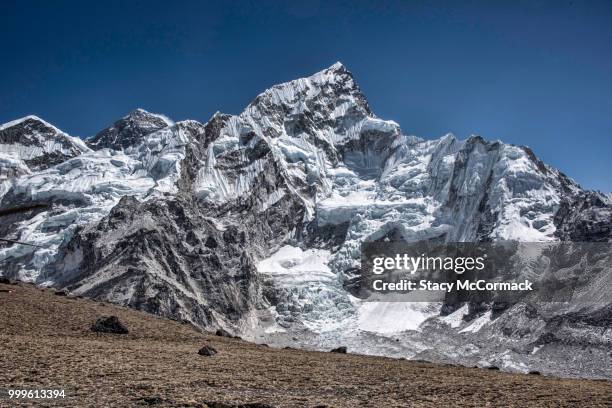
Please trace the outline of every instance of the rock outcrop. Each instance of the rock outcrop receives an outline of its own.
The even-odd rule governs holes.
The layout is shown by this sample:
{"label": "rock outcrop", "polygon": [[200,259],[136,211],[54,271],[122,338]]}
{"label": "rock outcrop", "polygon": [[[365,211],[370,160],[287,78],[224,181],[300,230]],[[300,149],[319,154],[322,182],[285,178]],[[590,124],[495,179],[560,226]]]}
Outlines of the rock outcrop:
{"label": "rock outcrop", "polygon": [[99,333],[122,334],[128,334],[129,332],[128,328],[124,324],[120,322],[117,316],[106,316],[98,319],[91,327],[91,331]]}

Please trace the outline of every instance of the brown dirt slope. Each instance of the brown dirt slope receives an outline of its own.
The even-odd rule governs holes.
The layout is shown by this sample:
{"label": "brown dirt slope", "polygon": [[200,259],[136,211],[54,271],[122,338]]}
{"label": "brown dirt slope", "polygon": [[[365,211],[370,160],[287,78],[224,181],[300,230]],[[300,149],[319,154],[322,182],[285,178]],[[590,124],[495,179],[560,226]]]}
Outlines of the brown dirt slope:
{"label": "brown dirt slope", "polygon": [[[245,407],[579,407],[611,407],[612,382],[548,378],[534,375],[515,375],[494,371],[365,356],[276,349],[232,339],[203,334],[187,325],[124,308],[88,300],[56,295],[53,290],[41,290],[29,284],[0,285],[0,388],[66,388],[67,398],[54,405],[49,401],[23,402],[21,406],[120,407],[142,406]],[[129,335],[102,335],[89,332],[89,326],[102,315],[116,315],[131,330]],[[214,357],[199,356],[197,352],[205,343],[219,350]],[[19,406],[14,402],[2,398],[0,407]]]}

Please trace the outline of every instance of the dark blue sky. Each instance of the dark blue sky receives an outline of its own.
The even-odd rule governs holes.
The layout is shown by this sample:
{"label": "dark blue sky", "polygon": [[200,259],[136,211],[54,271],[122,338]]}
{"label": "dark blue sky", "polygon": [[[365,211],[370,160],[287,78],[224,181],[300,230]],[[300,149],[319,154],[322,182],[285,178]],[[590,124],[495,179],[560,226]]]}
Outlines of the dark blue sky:
{"label": "dark blue sky", "polygon": [[473,133],[512,143],[529,145],[547,162],[561,169],[586,187],[612,191],[612,1],[600,1],[502,1],[326,2],[278,2],[256,1],[217,2],[125,1],[0,1],[0,123],[29,114],[36,114],[74,135],[90,136],[136,107],[166,114],[176,120],[189,118],[205,121],[216,111],[238,113],[265,87],[316,72],[340,60],[352,71],[378,116],[399,122],[405,132],[432,139],[451,131],[461,138]]}

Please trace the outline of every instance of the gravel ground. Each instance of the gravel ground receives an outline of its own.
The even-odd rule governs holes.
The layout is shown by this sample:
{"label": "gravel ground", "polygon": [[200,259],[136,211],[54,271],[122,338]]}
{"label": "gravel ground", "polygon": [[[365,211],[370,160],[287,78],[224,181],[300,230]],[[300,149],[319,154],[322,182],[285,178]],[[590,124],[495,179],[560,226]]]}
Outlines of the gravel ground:
{"label": "gravel ground", "polygon": [[[17,403],[13,400],[0,399],[0,407],[24,406],[115,407],[148,406],[175,407],[423,407],[612,407],[612,382],[552,378],[535,375],[518,375],[483,369],[436,365],[428,363],[348,354],[327,353],[273,348],[200,332],[188,325],[105,303],[59,295],[49,289],[42,290],[31,285],[20,283],[16,285],[0,284],[0,389],[14,387],[30,389],[61,388],[66,389],[66,399],[56,402],[36,400]],[[88,329],[98,317],[116,315],[130,330],[129,335],[95,334]],[[197,351],[205,345],[211,346],[219,352],[211,357],[200,356]]]}

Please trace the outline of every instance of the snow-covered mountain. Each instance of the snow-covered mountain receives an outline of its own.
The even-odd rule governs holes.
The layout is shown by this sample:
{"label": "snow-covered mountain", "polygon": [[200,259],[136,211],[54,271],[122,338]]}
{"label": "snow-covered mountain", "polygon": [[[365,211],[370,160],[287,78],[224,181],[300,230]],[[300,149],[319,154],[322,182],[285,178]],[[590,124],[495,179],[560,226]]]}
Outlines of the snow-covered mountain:
{"label": "snow-covered mountain", "polygon": [[101,131],[96,135],[88,140],[87,143],[92,149],[97,150],[104,148],[119,150],[126,149],[133,145],[138,144],[143,137],[158,130],[165,128],[174,124],[170,119],[162,115],[153,114],[141,109],[137,109],[134,111],[117,121],[111,126]]}
{"label": "snow-covered mountain", "polygon": [[[432,141],[404,134],[397,123],[377,118],[349,71],[340,62],[309,77],[274,86],[261,94],[238,116],[216,113],[205,125],[195,121],[174,122],[164,116],[136,110],[84,143],[31,116],[0,126],[0,192],[1,238],[35,243],[41,247],[8,244],[0,249],[2,275],[70,289],[73,293],[112,301],[207,327],[221,326],[257,341],[325,348],[344,343],[353,351],[474,364],[497,364],[508,370],[538,370],[569,375],[612,376],[609,365],[600,364],[610,357],[610,300],[579,313],[561,308],[541,314],[519,304],[492,314],[492,305],[466,305],[455,310],[444,310],[441,304],[363,303],[346,289],[360,263],[360,244],[380,240],[487,241],[491,240],[612,242],[612,207],[608,196],[584,190],[564,174],[540,161],[530,149],[474,136],[462,141],[450,135]],[[519,319],[531,330],[519,340],[502,330],[508,322]],[[558,355],[572,351],[582,366],[577,372]],[[535,345],[538,336],[554,332],[557,340]],[[560,321],[558,330],[547,327],[551,320]],[[586,352],[595,353],[599,359],[581,358]]]}
{"label": "snow-covered mountain", "polygon": [[88,151],[89,149],[81,139],[69,136],[52,125],[37,117],[32,115],[0,125],[0,194],[4,194],[10,186],[8,180],[36,171],[42,170]]}

